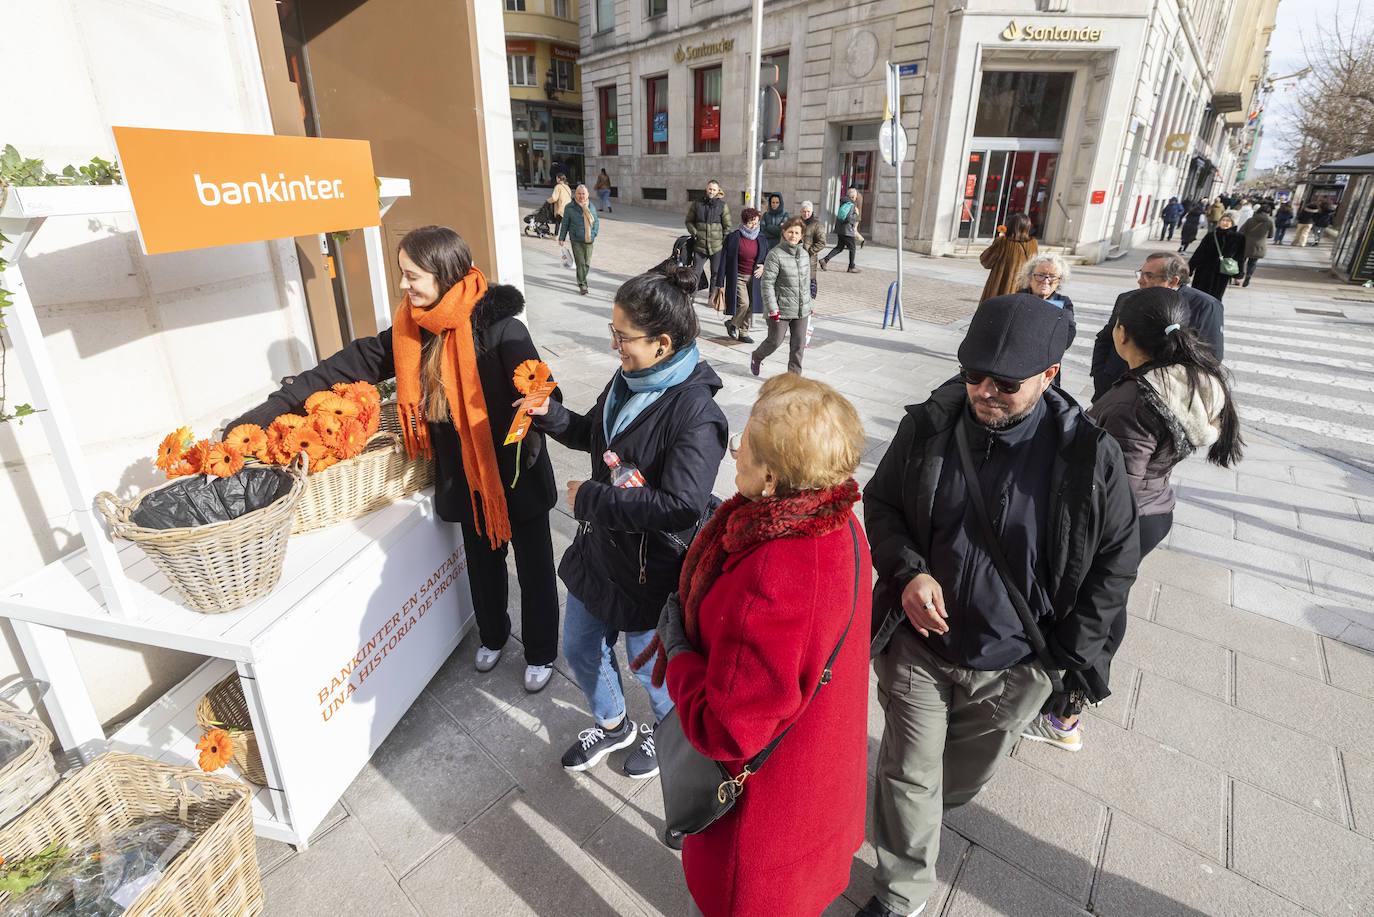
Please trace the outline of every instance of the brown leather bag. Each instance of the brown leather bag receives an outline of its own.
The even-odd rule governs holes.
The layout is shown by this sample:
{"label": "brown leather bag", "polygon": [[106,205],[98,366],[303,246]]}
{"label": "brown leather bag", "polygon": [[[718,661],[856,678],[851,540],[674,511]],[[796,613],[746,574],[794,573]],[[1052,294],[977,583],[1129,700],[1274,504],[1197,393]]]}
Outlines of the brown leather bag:
{"label": "brown leather bag", "polygon": [[710,304],[713,310],[719,313],[723,313],[726,307],[726,299],[725,292],[723,287],[718,287],[710,294]]}

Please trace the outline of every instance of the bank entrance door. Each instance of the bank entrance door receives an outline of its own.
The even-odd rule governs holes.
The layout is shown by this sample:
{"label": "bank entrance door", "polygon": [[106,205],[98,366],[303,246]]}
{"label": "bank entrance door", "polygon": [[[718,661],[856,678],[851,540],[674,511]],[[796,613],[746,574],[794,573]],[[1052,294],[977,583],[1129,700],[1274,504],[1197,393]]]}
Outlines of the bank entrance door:
{"label": "bank entrance door", "polygon": [[1051,204],[1054,178],[1061,152],[1058,143],[1036,143],[1033,149],[1020,148],[1024,143],[1008,148],[1001,144],[976,139],[969,155],[963,181],[959,237],[976,241],[992,240],[1013,212],[1030,216],[1034,236],[1041,239]]}

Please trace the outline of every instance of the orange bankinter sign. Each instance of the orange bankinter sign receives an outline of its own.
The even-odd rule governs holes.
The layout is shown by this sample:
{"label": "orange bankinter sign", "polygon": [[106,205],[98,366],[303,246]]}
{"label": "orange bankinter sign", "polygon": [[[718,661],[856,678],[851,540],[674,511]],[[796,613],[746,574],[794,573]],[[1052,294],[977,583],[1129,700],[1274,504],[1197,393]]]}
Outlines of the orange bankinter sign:
{"label": "orange bankinter sign", "polygon": [[113,129],[121,167],[132,198],[144,252],[155,254],[379,225],[380,215],[370,147],[367,141],[119,127]]}

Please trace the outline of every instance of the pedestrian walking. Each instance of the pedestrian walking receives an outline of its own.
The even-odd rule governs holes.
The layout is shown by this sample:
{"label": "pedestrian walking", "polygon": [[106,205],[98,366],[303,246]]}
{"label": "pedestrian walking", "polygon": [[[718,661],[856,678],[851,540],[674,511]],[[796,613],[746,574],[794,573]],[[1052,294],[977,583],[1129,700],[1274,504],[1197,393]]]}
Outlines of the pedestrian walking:
{"label": "pedestrian walking", "polygon": [[1211,203],[1207,209],[1206,214],[1209,232],[1215,230],[1222,217],[1226,211],[1226,205],[1220,196]]}
{"label": "pedestrian walking", "polygon": [[531,431],[519,449],[503,442],[515,414],[514,372],[523,361],[540,359],[526,325],[517,317],[524,309],[524,298],[516,287],[489,283],[473,262],[468,244],[448,227],[424,226],[404,235],[397,253],[403,294],[392,326],[373,337],[355,339],[338,353],[300,374],[225,429],[249,422],[265,429],[281,414],[303,414],[306,398],[340,383],[395,381],[407,453],[435,460],[434,509],[440,521],[461,526],[471,597],[480,639],[474,662],[479,673],[495,668],[510,637],[507,557],[513,545],[520,596],[526,691],[537,692],[547,686],[558,651],[559,606],[549,515],[559,496],[543,435]]}
{"label": "pedestrian walking", "polygon": [[550,196],[546,200],[552,207],[556,224],[561,222],[567,204],[572,203],[572,194],[566,176],[561,172],[556,175],[555,182]]}
{"label": "pedestrian walking", "polygon": [[[1187,260],[1177,253],[1157,252],[1148,254],[1136,273],[1138,289],[1161,287],[1177,291],[1182,299],[1186,315],[1185,324],[1220,363],[1224,357],[1223,306],[1218,299],[1187,284],[1190,268]],[[1123,293],[1117,299],[1111,316],[1095,338],[1090,371],[1094,386],[1094,400],[1100,398],[1129,367],[1116,351],[1113,336],[1117,311],[1122,301],[1129,293]]]}
{"label": "pedestrian walking", "polygon": [[[1071,345],[1076,333],[1076,317],[1073,310],[1073,301],[1061,290],[1068,281],[1071,273],[1068,263],[1058,254],[1053,252],[1043,252],[1029,258],[1023,266],[1017,281],[1017,292],[1033,294],[1063,310],[1069,315],[1072,323],[1069,340]],[[1062,388],[1063,382],[1063,369],[1054,377],[1054,384]]]}
{"label": "pedestrian walking", "polygon": [[770,247],[778,245],[780,241],[782,225],[789,220],[790,216],[783,206],[783,199],[779,194],[771,193],[767,197],[768,204],[767,208],[762,214],[762,230]]}
{"label": "pedestrian walking", "polygon": [[725,330],[729,337],[748,344],[755,343],[750,334],[753,314],[764,312],[761,279],[764,272],[764,263],[771,248],[770,241],[760,232],[761,213],[756,209],[751,207],[743,209],[741,225],[727,236],[725,241],[722,267],[725,293]]}
{"label": "pedestrian walking", "polygon": [[1179,252],[1186,252],[1190,244],[1196,240],[1199,230],[1199,226],[1205,211],[1200,203],[1194,202],[1187,210],[1182,219],[1180,234],[1180,243]]}
{"label": "pedestrian walking", "polygon": [[1320,205],[1313,221],[1313,237],[1311,242],[1313,246],[1319,245],[1325,234],[1326,230],[1332,225],[1337,208],[1329,199],[1323,201]]}
{"label": "pedestrian walking", "polygon": [[710,265],[708,300],[715,306],[718,289],[722,289],[721,255],[725,237],[733,228],[729,209],[719,182],[712,180],[706,184],[704,200],[693,202],[689,207],[685,221],[688,234],[693,237],[694,265],[698,278],[704,266]]}
{"label": "pedestrian walking", "polygon": [[[658,774],[652,723],[636,725],[628,715],[614,644],[623,637],[627,656],[633,660],[651,645],[665,600],[678,586],[683,556],[711,502],[711,490],[727,445],[728,423],[713,399],[723,384],[709,364],[699,360],[697,321],[691,299],[699,272],[689,267],[634,276],[616,291],[609,331],[621,365],[588,414],[579,414],[552,400],[533,410],[535,425],[567,448],[592,454],[590,480],[568,482],[567,503],[579,528],[558,569],[567,591],[562,651],[594,718],[562,756],[562,766],[569,771],[589,770],[613,751],[636,745],[621,766],[626,775],[641,780]],[[656,724],[673,708],[667,688],[653,685],[649,669],[636,673],[647,694]]]}
{"label": "pedestrian walking", "polygon": [[1283,239],[1294,220],[1295,214],[1291,203],[1285,200],[1279,207],[1274,216],[1275,228],[1273,240],[1276,245],[1282,244]]}
{"label": "pedestrian walking", "polygon": [[990,272],[980,297],[980,302],[998,296],[1009,294],[1017,289],[1019,275],[1024,264],[1038,252],[1038,245],[1031,235],[1031,222],[1025,214],[1013,213],[1007,221],[1005,232],[980,254],[980,264]]}
{"label": "pedestrian walking", "polygon": [[810,293],[810,259],[800,244],[804,228],[802,220],[794,218],[784,225],[781,243],[768,253],[761,281],[763,305],[768,318],[768,335],[751,356],[751,374],[760,376],[762,362],[781,345],[784,335],[789,337],[788,372],[801,374],[808,327],[814,309]]}
{"label": "pedestrian walking", "polygon": [[1178,197],[1171,197],[1160,213],[1163,225],[1161,240],[1172,240],[1176,227],[1181,220],[1185,212],[1184,206],[1178,202]]}
{"label": "pedestrian walking", "polygon": [[809,257],[811,272],[810,294],[813,300],[818,297],[818,270],[819,252],[826,247],[826,236],[823,225],[815,214],[813,202],[809,201],[802,201],[799,212],[804,225],[803,232],[802,245]]}
{"label": "pedestrian walking", "polygon": [[1228,210],[1219,220],[1215,229],[1210,232],[1199,242],[1199,246],[1189,260],[1193,286],[1219,300],[1223,299],[1227,287],[1241,272],[1241,263],[1245,250],[1245,239],[1235,227],[1235,215]]}
{"label": "pedestrian walking", "polygon": [[598,196],[601,208],[608,213],[614,212],[610,205],[611,192],[613,186],[605,168],[602,168],[595,183],[594,188]]}
{"label": "pedestrian walking", "polygon": [[565,209],[565,219],[561,222],[558,236],[561,248],[570,240],[576,271],[576,276],[580,295],[588,295],[588,277],[594,242],[599,232],[600,219],[595,207],[590,203],[588,190],[584,184],[578,184],[575,190],[573,201],[575,206]]}
{"label": "pedestrian walking", "polygon": [[[868,658],[871,557],[852,509],[860,494],[853,475],[863,455],[864,433],[856,408],[831,387],[787,373],[765,382],[744,429],[732,443],[738,493],[718,509],[688,551],[677,593],[665,606],[658,629],[666,660],[666,680],[686,742],[732,774],[739,774],[769,743],[778,742],[730,812],[700,833],[682,838],[682,865],[696,915],[818,915],[848,887],[853,857],[864,841],[867,758]],[[665,761],[665,782],[674,776]]]}
{"label": "pedestrian walking", "polygon": [[1235,225],[1238,227],[1244,226],[1255,213],[1255,209],[1247,198],[1238,209],[1235,218]]}
{"label": "pedestrian walking", "polygon": [[[1173,468],[1197,450],[1207,449],[1206,460],[1226,469],[1240,461],[1244,444],[1225,372],[1218,360],[1188,325],[1188,309],[1177,292],[1162,286],[1129,291],[1118,302],[1113,333],[1114,349],[1130,368],[1087,412],[1121,446],[1125,470],[1139,517],[1140,555],[1142,559],[1166,538],[1172,524],[1175,495],[1169,479]],[[1040,715],[1022,735],[1070,752],[1082,748],[1081,708]],[[1097,678],[1110,685],[1110,663],[1124,636],[1127,615],[1117,617],[1096,666]]]}
{"label": "pedestrian walking", "polygon": [[1252,279],[1259,260],[1267,256],[1267,250],[1270,237],[1276,232],[1276,224],[1267,205],[1262,205],[1248,221],[1241,223],[1239,231],[1244,238],[1244,269],[1242,286],[1248,287]]}
{"label": "pedestrian walking", "polygon": [[1320,208],[1315,202],[1309,201],[1300,208],[1296,216],[1297,227],[1293,247],[1302,247],[1309,244],[1309,240],[1314,223],[1320,212]]}
{"label": "pedestrian walking", "polygon": [[848,252],[848,273],[857,273],[861,271],[855,266],[857,230],[862,211],[862,196],[858,190],[852,187],[847,191],[846,200],[841,203],[836,216],[836,245],[827,255],[818,261],[821,271],[827,270],[828,261],[844,250]]}
{"label": "pedestrian walking", "polygon": [[1119,445],[1084,414],[1074,401],[1051,385],[1069,340],[1068,315],[1036,296],[1015,293],[981,302],[958,349],[961,379],[938,388],[924,403],[910,406],[864,494],[865,520],[878,579],[874,595],[876,674],[885,723],[877,764],[873,841],[877,852],[874,895],[859,913],[864,917],[918,914],[935,889],[942,814],[975,798],[1024,729],[1049,701],[1054,712],[1076,692],[1097,702],[1106,688],[1087,681],[1115,621],[1122,616],[1139,558],[1135,511]]}

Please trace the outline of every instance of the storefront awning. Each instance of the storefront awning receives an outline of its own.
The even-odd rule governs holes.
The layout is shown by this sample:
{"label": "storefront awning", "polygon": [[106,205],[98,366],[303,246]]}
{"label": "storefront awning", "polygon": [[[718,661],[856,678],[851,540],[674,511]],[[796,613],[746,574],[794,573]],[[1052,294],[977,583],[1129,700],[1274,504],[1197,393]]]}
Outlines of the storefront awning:
{"label": "storefront awning", "polygon": [[1311,170],[1311,174],[1369,174],[1374,173],[1374,151],[1345,159],[1323,164]]}

